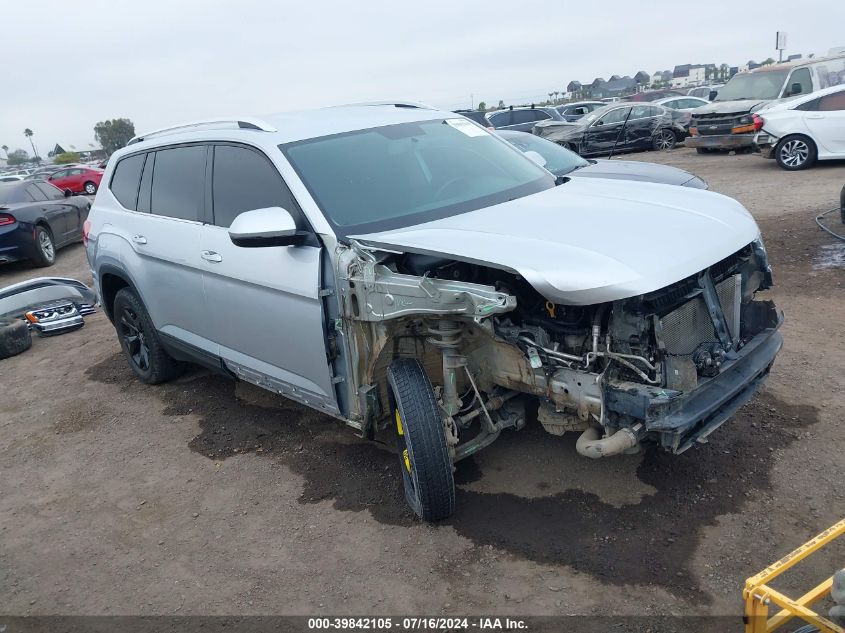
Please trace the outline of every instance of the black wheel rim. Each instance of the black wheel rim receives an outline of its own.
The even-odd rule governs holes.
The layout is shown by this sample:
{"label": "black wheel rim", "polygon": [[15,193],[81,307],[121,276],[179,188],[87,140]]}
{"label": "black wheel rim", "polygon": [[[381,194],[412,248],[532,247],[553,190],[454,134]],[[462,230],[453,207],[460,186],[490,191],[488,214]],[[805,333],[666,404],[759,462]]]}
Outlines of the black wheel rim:
{"label": "black wheel rim", "polygon": [[131,363],[139,370],[143,372],[148,372],[150,365],[150,356],[148,342],[140,319],[136,313],[129,308],[125,308],[122,313],[119,321],[120,327],[120,336],[127,354]]}

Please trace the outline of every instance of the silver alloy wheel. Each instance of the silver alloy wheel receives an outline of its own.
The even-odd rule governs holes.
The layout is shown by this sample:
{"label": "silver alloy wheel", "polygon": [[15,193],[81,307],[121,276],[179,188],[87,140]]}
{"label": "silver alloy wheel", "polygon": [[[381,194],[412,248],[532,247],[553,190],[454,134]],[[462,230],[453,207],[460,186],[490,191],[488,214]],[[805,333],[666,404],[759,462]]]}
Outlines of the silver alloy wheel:
{"label": "silver alloy wheel", "polygon": [[92,195],[96,193],[96,186],[93,182],[89,182],[87,183],[86,183],[84,188],[86,193],[90,195]]}
{"label": "silver alloy wheel", "polygon": [[42,230],[39,235],[39,245],[44,256],[47,261],[52,262],[55,260],[55,249],[52,240],[46,231]]}
{"label": "silver alloy wheel", "polygon": [[673,148],[675,144],[675,138],[672,132],[667,130],[663,130],[657,139],[657,145],[658,149],[664,151],[669,150]]}
{"label": "silver alloy wheel", "polygon": [[807,161],[810,151],[809,146],[803,140],[797,139],[793,139],[784,143],[780,150],[780,158],[782,163],[790,167],[799,167]]}

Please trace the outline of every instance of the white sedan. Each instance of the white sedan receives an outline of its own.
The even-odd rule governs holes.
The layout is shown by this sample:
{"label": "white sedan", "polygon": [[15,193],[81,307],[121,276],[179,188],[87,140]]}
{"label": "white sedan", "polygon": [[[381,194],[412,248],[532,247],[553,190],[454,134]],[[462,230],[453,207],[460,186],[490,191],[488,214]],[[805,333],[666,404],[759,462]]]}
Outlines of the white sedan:
{"label": "white sedan", "polygon": [[660,99],[655,101],[654,104],[663,106],[672,109],[682,111],[692,111],[702,106],[711,104],[708,100],[694,96],[673,96]]}
{"label": "white sedan", "polygon": [[845,85],[838,85],[785,101],[772,104],[755,114],[755,124],[760,130],[755,137],[754,144],[765,158],[774,158],[784,170],[800,170],[810,167],[817,160],[845,159]]}

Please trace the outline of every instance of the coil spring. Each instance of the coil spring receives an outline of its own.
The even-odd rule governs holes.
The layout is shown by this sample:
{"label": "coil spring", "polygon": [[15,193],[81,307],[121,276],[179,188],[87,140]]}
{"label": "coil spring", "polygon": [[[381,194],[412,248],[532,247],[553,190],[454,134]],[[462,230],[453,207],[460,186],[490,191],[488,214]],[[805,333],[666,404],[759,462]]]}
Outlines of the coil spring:
{"label": "coil spring", "polygon": [[457,349],[464,335],[464,324],[459,321],[451,320],[439,320],[426,322],[427,327],[426,333],[430,335],[427,341],[437,348],[444,349]]}

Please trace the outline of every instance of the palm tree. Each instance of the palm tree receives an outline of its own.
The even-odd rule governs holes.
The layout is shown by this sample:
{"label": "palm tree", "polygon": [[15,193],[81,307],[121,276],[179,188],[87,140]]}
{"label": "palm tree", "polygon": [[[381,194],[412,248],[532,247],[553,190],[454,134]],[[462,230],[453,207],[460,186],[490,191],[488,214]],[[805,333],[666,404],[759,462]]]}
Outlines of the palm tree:
{"label": "palm tree", "polygon": [[558,99],[558,95],[561,93],[559,91],[555,90],[553,94],[554,94],[555,100],[556,103]]}
{"label": "palm tree", "polygon": [[553,92],[549,92],[548,95],[550,103],[552,99],[554,93]]}
{"label": "palm tree", "polygon": [[32,138],[34,135],[33,131],[29,128],[25,128],[24,135],[30,140],[31,146],[33,150],[33,156],[36,157],[39,155],[34,145],[34,142]]}

